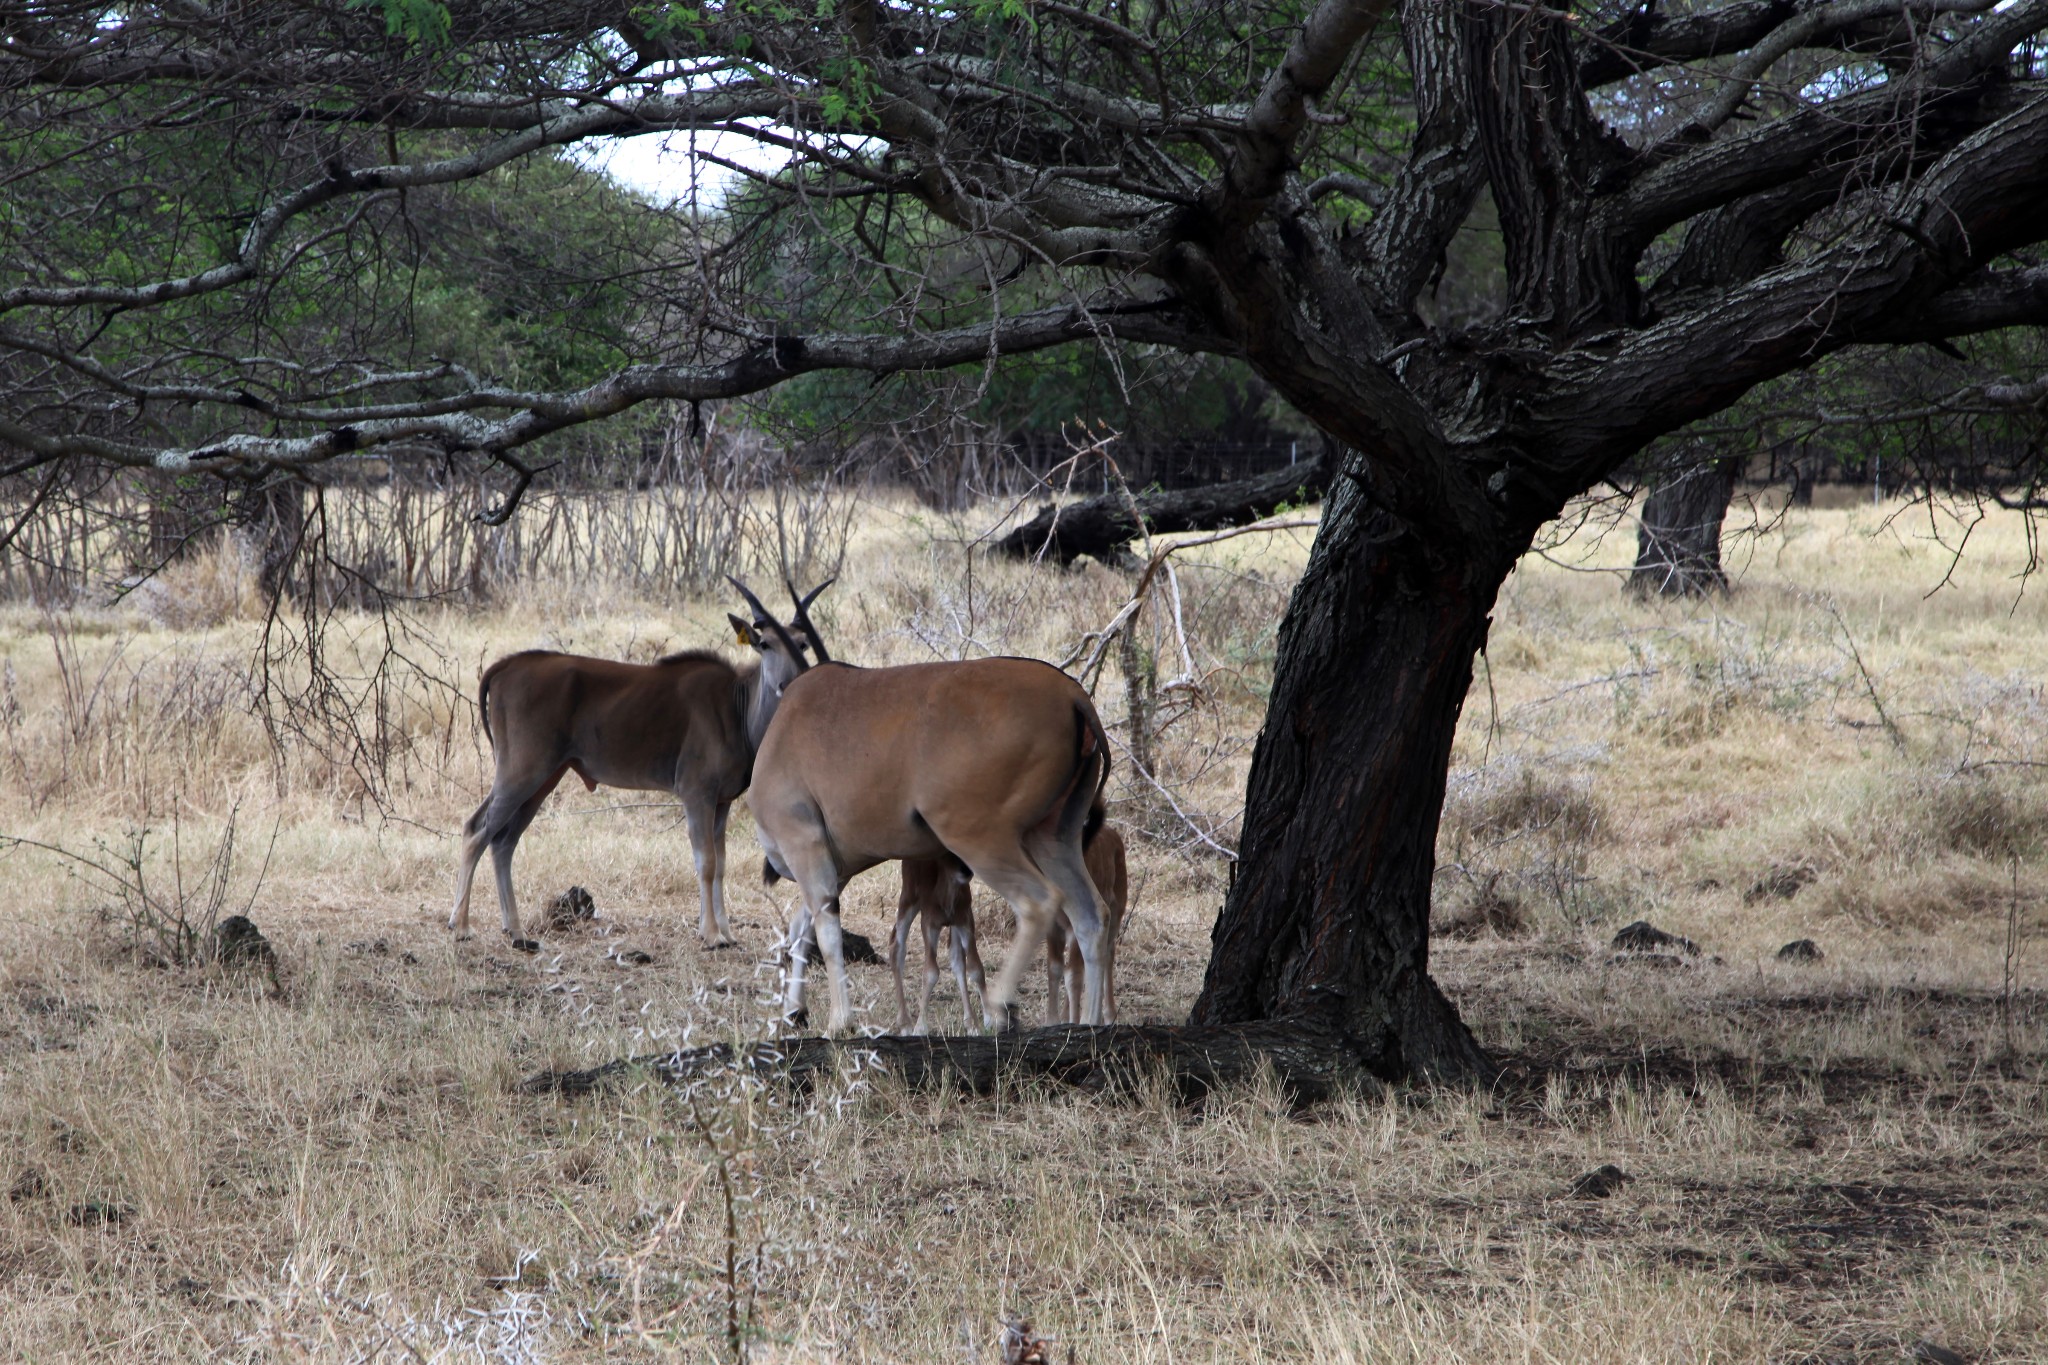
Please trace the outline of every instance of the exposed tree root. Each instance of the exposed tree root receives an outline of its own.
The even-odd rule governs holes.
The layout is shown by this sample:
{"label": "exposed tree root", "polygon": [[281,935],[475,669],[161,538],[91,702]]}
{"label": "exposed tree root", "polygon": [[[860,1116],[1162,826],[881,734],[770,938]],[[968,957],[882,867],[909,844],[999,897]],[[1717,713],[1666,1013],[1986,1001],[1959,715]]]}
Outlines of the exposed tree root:
{"label": "exposed tree root", "polygon": [[[1297,1104],[1376,1091],[1383,1082],[1361,1064],[1359,1048],[1348,1038],[1304,1023],[1288,1021],[1214,1027],[1116,1026],[1101,1028],[1067,1025],[989,1036],[887,1036],[858,1039],[798,1037],[746,1049],[744,1064],[760,1072],[781,1073],[800,1086],[854,1063],[896,1076],[913,1089],[953,1088],[977,1094],[990,1094],[1002,1085],[1036,1078],[1091,1089],[1132,1090],[1151,1077],[1164,1077],[1185,1099],[1269,1074]],[[734,1049],[722,1044],[662,1055],[634,1057],[583,1070],[541,1072],[524,1080],[526,1093],[580,1096],[641,1074],[675,1084],[732,1067]]]}

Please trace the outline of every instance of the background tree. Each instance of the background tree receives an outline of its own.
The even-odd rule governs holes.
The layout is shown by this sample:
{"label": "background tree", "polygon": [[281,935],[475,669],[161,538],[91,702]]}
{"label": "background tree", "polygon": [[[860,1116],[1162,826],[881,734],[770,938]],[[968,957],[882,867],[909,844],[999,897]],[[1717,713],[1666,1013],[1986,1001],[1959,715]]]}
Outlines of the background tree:
{"label": "background tree", "polygon": [[1632,592],[1670,596],[1700,596],[1729,586],[1721,560],[1722,528],[1733,493],[1746,461],[1744,454],[1702,450],[1696,446],[1666,460],[1655,472],[1639,508],[1638,553],[1627,584]]}
{"label": "background tree", "polygon": [[[33,6],[0,25],[11,217],[0,237],[0,335],[12,381],[0,417],[18,471],[73,459],[260,480],[403,442],[494,459],[524,488],[529,443],[646,401],[728,398],[832,369],[880,376],[1107,340],[1237,357],[1344,451],[1312,555],[1282,624],[1270,711],[1252,764],[1241,848],[1195,1023],[1279,1020],[1383,1074],[1471,1072],[1485,1059],[1426,972],[1434,836],[1454,729],[1500,585],[1541,525],[1658,439],[1727,408],[1755,387],[1854,347],[1943,342],[2044,320],[2048,277],[2034,250],[2048,232],[2048,0],[1861,0],[1544,6],[1493,0],[1209,0],[1134,7],[1109,0],[791,7],[757,1],[662,7],[313,2],[287,7]],[[684,128],[749,136],[795,158],[744,214],[692,218],[631,276],[636,315],[615,367],[591,380],[510,379],[375,340],[407,201],[595,136]],[[1485,214],[1498,224],[1499,258],[1460,300],[1440,291],[1461,233]],[[803,235],[822,205],[871,204],[863,233]],[[323,306],[280,317],[284,282]],[[129,172],[97,184],[91,168],[125,157]],[[247,173],[199,183],[221,158]]]}

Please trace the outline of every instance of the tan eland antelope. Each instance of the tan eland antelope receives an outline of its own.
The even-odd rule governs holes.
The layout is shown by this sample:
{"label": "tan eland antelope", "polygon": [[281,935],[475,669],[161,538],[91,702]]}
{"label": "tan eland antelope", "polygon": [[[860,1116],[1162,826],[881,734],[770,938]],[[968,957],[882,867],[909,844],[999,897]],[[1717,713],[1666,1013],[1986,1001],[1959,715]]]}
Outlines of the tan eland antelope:
{"label": "tan eland antelope", "polygon": [[[969,993],[970,978],[975,996],[986,996],[985,973],[976,947],[970,881],[966,867],[949,859],[912,858],[901,861],[901,883],[891,956],[898,1008],[896,1031],[925,1034],[931,997],[939,975],[937,945],[941,930],[949,933],[949,960],[960,994],[964,1018],[974,1019],[974,1006]],[[914,919],[920,924],[924,946],[924,981],[914,1028],[908,1010],[905,989],[905,961],[910,925]]]}
{"label": "tan eland antelope", "polygon": [[[542,804],[566,774],[574,772],[587,786],[673,792],[682,802],[700,887],[700,934],[712,947],[732,942],[724,905],[725,836],[730,805],[748,787],[757,749],[788,684],[807,668],[802,646],[745,586],[731,579],[754,611],[752,622],[729,613],[737,638],[760,656],[737,665],[709,651],[684,651],[645,665],[537,650],[512,654],[493,663],[482,676],[478,701],[496,765],[491,793],[465,822],[451,930],[467,933],[473,873],[486,845],[492,850],[503,931],[517,942],[521,932],[511,876],[512,853]],[[796,601],[798,622],[815,640],[806,609],[831,580]]]}
{"label": "tan eland antelope", "polygon": [[1016,657],[865,669],[825,663],[792,682],[760,746],[750,799],[771,874],[796,880],[804,901],[789,938],[786,1014],[795,1019],[802,1008],[805,960],[813,933],[829,971],[831,1032],[842,1032],[852,1023],[839,920],[839,895],[852,876],[889,859],[953,857],[1009,902],[1019,921],[1017,945],[983,1004],[989,1026],[1008,1025],[1018,977],[1058,914],[1066,914],[1085,965],[1081,1019],[1104,1023],[1113,951],[1083,858],[1082,831],[1107,779],[1109,756],[1100,720],[1080,684],[1048,663]]}

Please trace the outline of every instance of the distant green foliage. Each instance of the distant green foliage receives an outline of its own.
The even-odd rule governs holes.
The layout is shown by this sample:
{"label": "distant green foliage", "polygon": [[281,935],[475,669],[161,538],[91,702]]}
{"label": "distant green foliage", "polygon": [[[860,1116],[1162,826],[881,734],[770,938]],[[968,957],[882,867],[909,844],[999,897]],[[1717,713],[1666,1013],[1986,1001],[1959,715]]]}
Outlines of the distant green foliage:
{"label": "distant green foliage", "polygon": [[446,47],[452,34],[452,18],[447,6],[434,0],[349,0],[348,8],[380,11],[384,18],[388,35],[404,38],[408,43],[430,48]]}
{"label": "distant green foliage", "polygon": [[[655,342],[634,273],[662,257],[675,229],[604,177],[552,157],[537,157],[460,185],[409,190],[374,202],[315,211],[272,246],[267,260],[287,266],[260,294],[225,291],[72,321],[93,334],[94,355],[113,369],[278,398],[344,381],[310,380],[308,364],[237,363],[228,356],[307,358],[313,366],[422,367],[444,358],[501,381],[539,388],[575,388],[646,356]],[[231,135],[205,120],[164,121],[146,133],[103,135],[100,128],[146,125],[156,111],[133,97],[95,100],[86,117],[50,120],[0,141],[0,175],[33,176],[38,194],[9,197],[0,211],[0,287],[84,278],[119,287],[198,274],[234,259],[263,204],[323,174],[323,167],[244,130]],[[457,135],[379,135],[348,148],[353,164],[428,160],[462,151]],[[196,417],[184,408],[154,406],[142,415],[160,436],[176,439]]]}

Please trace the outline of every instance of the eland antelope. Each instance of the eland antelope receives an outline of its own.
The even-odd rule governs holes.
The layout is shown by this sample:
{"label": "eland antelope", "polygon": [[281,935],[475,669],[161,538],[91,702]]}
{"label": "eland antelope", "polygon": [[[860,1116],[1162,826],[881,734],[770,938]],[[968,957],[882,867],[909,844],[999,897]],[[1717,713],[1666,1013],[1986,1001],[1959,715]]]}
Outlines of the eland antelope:
{"label": "eland antelope", "polygon": [[964,1016],[971,1021],[975,1012],[969,992],[970,978],[975,995],[986,997],[985,973],[976,947],[970,879],[966,868],[950,859],[912,858],[901,862],[901,885],[891,955],[898,1009],[896,1029],[899,1033],[912,1028],[904,987],[907,943],[912,920],[920,923],[924,947],[924,980],[913,1032],[924,1034],[931,998],[938,976],[937,941],[941,930],[949,932],[949,960],[960,994]]}
{"label": "eland antelope", "polygon": [[[753,610],[752,621],[729,614],[738,640],[758,651],[758,658],[736,665],[712,651],[684,651],[644,665],[538,650],[513,654],[491,664],[480,681],[479,706],[496,765],[491,793],[464,824],[456,897],[449,924],[458,933],[467,932],[473,875],[486,845],[492,850],[503,931],[519,941],[520,929],[511,876],[512,854],[542,803],[571,771],[587,786],[673,792],[682,802],[700,887],[700,934],[712,947],[732,942],[724,905],[725,836],[730,805],[748,787],[759,745],[788,684],[807,668],[802,646],[745,586],[731,579]],[[798,624],[815,640],[806,610],[830,580],[796,602]]]}
{"label": "eland antelope", "polygon": [[989,1026],[1007,1026],[1020,973],[1059,915],[1065,914],[1084,965],[1082,1022],[1104,1023],[1113,953],[1083,855],[1082,834],[1108,776],[1109,755],[1103,729],[1085,689],[1051,664],[1016,657],[864,669],[823,662],[791,683],[759,749],[750,800],[766,855],[767,873],[796,880],[804,901],[790,935],[785,1013],[794,1019],[802,1008],[805,960],[813,933],[829,973],[831,1032],[843,1032],[852,1022],[839,919],[839,896],[851,877],[886,860],[950,856],[1008,901],[1018,918],[1018,943],[982,1004]]}

